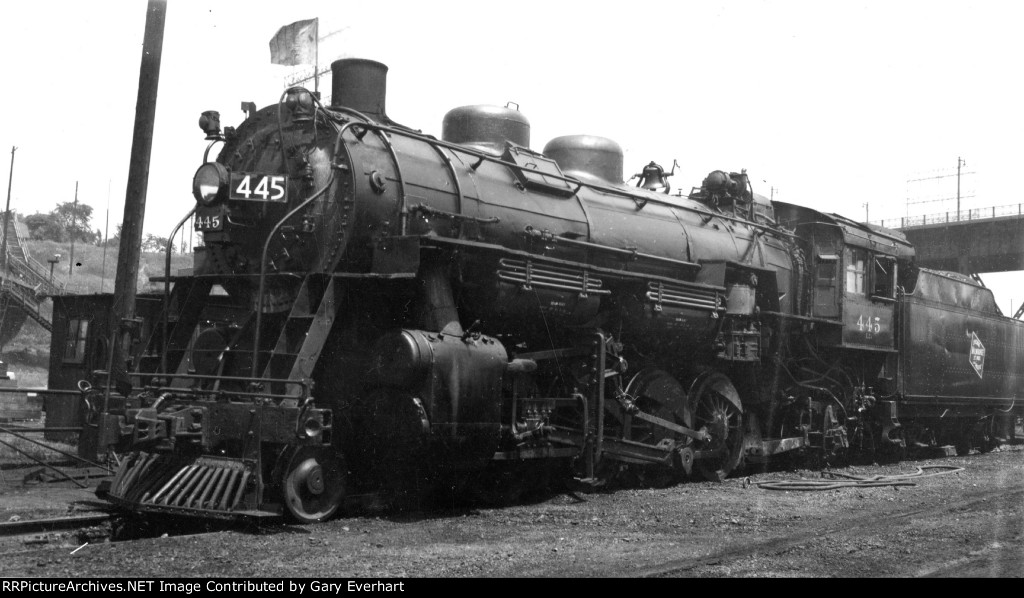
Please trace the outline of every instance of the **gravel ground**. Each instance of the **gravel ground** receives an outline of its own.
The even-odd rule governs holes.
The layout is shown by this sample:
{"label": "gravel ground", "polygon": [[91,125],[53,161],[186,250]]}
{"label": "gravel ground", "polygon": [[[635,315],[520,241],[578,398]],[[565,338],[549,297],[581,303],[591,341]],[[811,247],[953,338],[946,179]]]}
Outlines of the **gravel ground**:
{"label": "gravel ground", "polygon": [[[750,472],[722,483],[694,482],[663,488],[638,488],[586,494],[558,494],[520,506],[397,514],[381,513],[351,517],[311,526],[270,526],[254,531],[223,531],[108,543],[94,536],[66,533],[42,537],[0,539],[0,576],[131,576],[344,577],[675,577],[827,577],[954,576],[1017,577],[1024,575],[1024,446],[1014,445],[986,454],[841,468],[837,472],[861,476],[913,473],[917,466],[957,466],[964,471],[916,480],[916,486],[842,489],[815,492],[773,491],[758,487],[761,482],[820,477],[816,470]],[[1,519],[55,516],[91,508],[92,495],[63,483],[21,487],[8,477],[0,487]]]}

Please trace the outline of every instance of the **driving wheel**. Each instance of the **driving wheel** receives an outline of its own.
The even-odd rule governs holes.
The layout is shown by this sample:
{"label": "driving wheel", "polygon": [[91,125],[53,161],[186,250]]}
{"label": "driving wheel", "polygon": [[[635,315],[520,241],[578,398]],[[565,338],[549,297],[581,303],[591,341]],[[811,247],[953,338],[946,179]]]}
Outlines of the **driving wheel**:
{"label": "driving wheel", "polygon": [[[639,410],[685,427],[690,427],[692,419],[687,402],[686,391],[676,379],[664,370],[656,369],[646,369],[641,371],[630,380],[625,392],[632,399]],[[635,419],[630,421],[627,436],[630,440],[652,444],[656,444],[665,439],[675,439],[684,444],[689,438],[654,424]]]}
{"label": "driving wheel", "polygon": [[[630,380],[625,392],[639,410],[684,427],[691,428],[692,418],[685,389],[672,375],[662,369],[643,369]],[[671,468],[649,468],[644,475],[645,479],[657,486],[679,481],[689,475],[692,463],[692,439],[686,436],[652,423],[626,415],[624,422],[624,436],[633,442],[673,447],[675,452]]]}
{"label": "driving wheel", "polygon": [[723,481],[741,462],[743,441],[742,412],[733,400],[738,401],[738,394],[730,381],[724,374],[713,373],[698,380],[692,390],[690,399],[694,416],[694,429],[706,431],[710,436],[709,440],[699,442],[696,448],[700,451],[713,454],[696,460],[693,466],[702,476],[711,481]]}

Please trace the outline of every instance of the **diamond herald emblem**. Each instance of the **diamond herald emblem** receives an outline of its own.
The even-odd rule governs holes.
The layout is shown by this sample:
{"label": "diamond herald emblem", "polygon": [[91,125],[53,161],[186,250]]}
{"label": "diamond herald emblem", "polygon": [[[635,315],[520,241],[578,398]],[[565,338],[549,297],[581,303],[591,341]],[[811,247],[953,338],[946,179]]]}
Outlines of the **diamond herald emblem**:
{"label": "diamond herald emblem", "polygon": [[970,363],[979,377],[979,378],[983,378],[983,373],[986,349],[976,334],[977,333],[971,332],[971,344],[969,356]]}

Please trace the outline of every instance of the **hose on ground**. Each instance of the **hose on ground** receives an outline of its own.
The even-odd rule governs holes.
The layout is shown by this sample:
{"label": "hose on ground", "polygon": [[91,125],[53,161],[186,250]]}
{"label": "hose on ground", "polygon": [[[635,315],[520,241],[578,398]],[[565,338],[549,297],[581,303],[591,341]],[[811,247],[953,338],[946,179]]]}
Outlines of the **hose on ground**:
{"label": "hose on ground", "polygon": [[963,467],[938,465],[918,467],[915,473],[889,475],[859,476],[827,471],[820,472],[822,480],[805,479],[773,481],[756,483],[758,487],[768,490],[803,491],[821,491],[848,488],[862,488],[896,486],[913,486],[917,484],[909,480],[948,474],[963,471]]}

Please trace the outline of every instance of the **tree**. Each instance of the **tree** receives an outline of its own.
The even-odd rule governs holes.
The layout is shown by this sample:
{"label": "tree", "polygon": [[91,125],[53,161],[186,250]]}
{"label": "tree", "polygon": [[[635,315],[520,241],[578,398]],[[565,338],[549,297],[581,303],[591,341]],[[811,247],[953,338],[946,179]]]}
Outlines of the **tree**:
{"label": "tree", "polygon": [[146,233],[141,245],[142,252],[161,252],[166,251],[168,240],[167,238],[157,236],[151,233]]}
{"label": "tree", "polygon": [[36,213],[25,217],[24,221],[33,239],[48,240],[60,242],[68,242],[72,240],[92,243],[96,241],[98,232],[91,230],[90,222],[93,209],[90,205],[72,202],[65,202],[56,206],[49,214]]}
{"label": "tree", "polygon": [[56,217],[52,214],[35,213],[25,217],[24,221],[32,239],[41,240],[50,240],[60,242],[65,242],[68,238],[65,231]]}
{"label": "tree", "polygon": [[93,207],[83,203],[71,202],[64,202],[57,205],[51,213],[58,221],[67,235],[68,240],[72,239],[92,243],[96,238],[90,222],[93,211]]}

